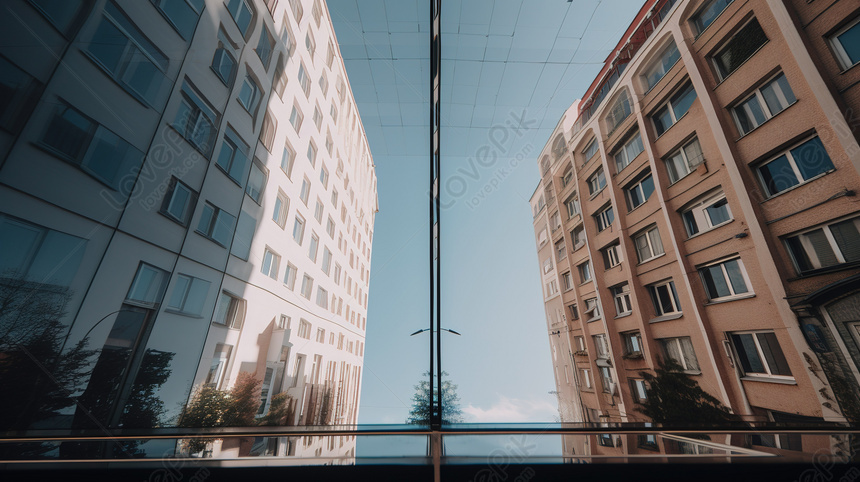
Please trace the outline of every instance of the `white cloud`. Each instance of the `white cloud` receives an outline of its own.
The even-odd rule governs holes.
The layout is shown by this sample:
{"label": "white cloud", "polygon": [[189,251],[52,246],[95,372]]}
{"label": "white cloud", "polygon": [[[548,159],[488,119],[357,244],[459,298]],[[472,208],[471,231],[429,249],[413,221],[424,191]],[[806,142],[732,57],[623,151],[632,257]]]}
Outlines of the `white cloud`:
{"label": "white cloud", "polygon": [[500,395],[498,400],[486,409],[469,404],[461,410],[466,414],[466,422],[475,423],[551,422],[557,419],[558,415],[557,407],[547,400],[510,398]]}

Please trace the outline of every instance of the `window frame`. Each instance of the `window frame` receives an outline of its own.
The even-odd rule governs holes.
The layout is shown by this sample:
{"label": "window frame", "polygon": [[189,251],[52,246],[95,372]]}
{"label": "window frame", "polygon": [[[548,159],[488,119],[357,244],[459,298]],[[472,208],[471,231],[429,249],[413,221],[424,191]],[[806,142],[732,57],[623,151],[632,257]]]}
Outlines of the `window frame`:
{"label": "window frame", "polygon": [[[853,220],[856,229],[860,230],[860,217],[853,213],[847,216],[840,217],[781,238],[783,243],[792,260],[796,272],[802,276],[822,270],[838,269],[860,262],[860,260],[848,261],[844,252],[844,248],[840,245],[832,231],[831,226]],[[819,230],[821,230],[833,255],[838,262],[824,267],[812,242],[801,240],[800,237]],[[796,239],[812,268],[804,270],[800,268],[800,262],[790,240]],[[814,257],[810,256],[810,250]],[[815,267],[816,261],[819,266]]]}
{"label": "window frame", "polygon": [[844,72],[860,64],[860,60],[852,64],[850,58],[841,41],[838,40],[838,36],[841,35],[854,28],[860,28],[860,14],[851,21],[832,34],[828,36],[828,41],[838,61]]}
{"label": "window frame", "polygon": [[[678,89],[676,89],[664,103],[649,116],[652,124],[655,130],[656,137],[659,138],[673,126],[686,116],[692,106],[692,103],[698,98],[698,94],[688,78]],[[690,104],[680,117],[677,114],[676,109],[678,101],[686,97],[691,91],[694,96]],[[659,114],[665,110],[669,114],[669,118],[672,121],[670,125],[663,126],[662,133],[660,127],[662,125],[662,120],[658,126],[658,119],[663,118]]]}
{"label": "window frame", "polygon": [[[688,239],[721,227],[734,221],[733,215],[725,193],[721,188],[715,192],[708,193],[693,201],[693,203],[682,209],[681,214]],[[728,213],[728,219],[714,225],[708,210],[722,201],[726,201],[724,205]],[[691,220],[687,216],[693,216],[692,220],[695,224],[696,232],[692,232]]]}
{"label": "window frame", "polygon": [[[651,284],[647,286],[654,310],[657,318],[666,317],[673,317],[676,315],[682,315],[683,313],[676,287],[675,287],[674,280],[671,279]],[[671,303],[673,311],[665,311],[660,297],[659,289],[665,288],[668,301]]]}
{"label": "window frame", "polygon": [[[172,176],[169,182],[168,188],[164,196],[159,213],[171,220],[183,226],[187,227],[190,221],[197,203],[198,193],[189,186],[174,176]],[[173,202],[175,193],[178,186],[187,191],[188,195],[182,217],[178,218],[169,210]]]}
{"label": "window frame", "polygon": [[[657,224],[652,224],[631,236],[637,253],[638,263],[640,265],[665,255],[665,247],[662,242]],[[639,239],[645,239],[650,256],[644,259],[640,250]],[[659,241],[660,247],[660,252],[658,253],[653,239],[651,233],[656,232],[656,237]]]}
{"label": "window frame", "polygon": [[[768,199],[778,196],[811,182],[818,178],[836,170],[836,168],[829,153],[817,134],[813,134],[812,136],[806,137],[788,147],[764,161],[753,164],[756,175]],[[812,176],[807,179],[803,179],[803,176],[791,151],[811,142],[816,139],[818,139],[830,163],[831,167]],[[771,193],[763,174],[761,170],[765,166],[783,157],[784,155],[798,183],[774,193]]]}
{"label": "window frame", "polygon": [[[706,293],[709,303],[715,303],[747,298],[751,297],[755,295],[748,275],[743,262],[740,256],[730,256],[698,266],[697,270]],[[705,269],[716,267],[720,266],[723,282],[730,291],[729,295],[713,297],[709,289],[706,280]],[[746,292],[737,292],[729,274],[728,269],[725,265],[736,260]]]}
{"label": "window frame", "polygon": [[613,298],[613,303],[616,309],[616,317],[622,317],[633,313],[633,307],[631,295],[631,291],[629,283],[626,282],[609,288]]}
{"label": "window frame", "polygon": [[[590,196],[594,197],[604,189],[605,189],[607,185],[605,171],[601,165],[587,180],[587,184],[589,189]],[[602,186],[601,183],[601,178],[602,180]]]}
{"label": "window frame", "polygon": [[[753,16],[742,25],[737,28],[733,35],[724,41],[713,53],[708,56],[709,60],[715,71],[718,83],[722,82],[752,58],[762,48],[770,42],[770,38],[768,38],[757,18]],[[749,27],[753,22],[757,23],[765,38],[764,42],[751,52],[750,56],[742,61],[731,71],[724,71],[724,67],[718,59],[723,54],[728,50],[735,40],[739,38],[739,35]]]}
{"label": "window frame", "polygon": [[[797,99],[789,82],[783,71],[779,71],[762,82],[748,95],[741,100],[733,104],[729,109],[738,132],[743,137],[754,131],[766,123],[775,116],[784,111],[796,103]],[[738,110],[745,106],[754,97],[757,101],[761,112],[764,116],[764,120],[748,130],[744,130]],[[772,85],[779,86],[779,92],[785,102],[785,106],[777,112],[771,112],[771,108],[763,94],[762,90]],[[791,96],[795,99],[789,102],[788,98],[782,88],[777,82],[780,77],[784,77],[790,91]],[[747,111],[746,115],[749,122],[755,122],[754,115]]]}
{"label": "window frame", "polygon": [[[667,172],[670,182],[670,186],[677,183],[691,174],[698,168],[698,166],[705,162],[704,152],[701,148],[701,144],[698,139],[698,135],[682,143],[679,148],[674,150],[668,155],[663,158],[663,162]],[[686,172],[674,179],[673,179],[672,171],[669,167],[669,162],[674,160],[679,154]],[[698,149],[700,153],[698,162],[692,164],[686,149],[694,144],[698,144]]]}
{"label": "window frame", "polygon": [[[745,331],[728,332],[728,341],[734,353],[740,369],[743,374],[743,378],[751,377],[756,378],[768,378],[786,380],[794,380],[787,360],[779,342],[776,338],[776,333],[772,330],[743,330]],[[776,342],[776,346],[782,359],[785,363],[789,375],[774,373],[780,367],[771,367],[769,360],[773,358],[773,352],[771,349],[771,357],[767,356],[758,335],[771,334]],[[759,362],[765,370],[765,372],[748,371],[743,362],[743,358],[750,359],[750,354],[744,349],[747,347],[738,344],[738,338],[745,335],[751,335]],[[744,357],[740,356],[743,352]]]}

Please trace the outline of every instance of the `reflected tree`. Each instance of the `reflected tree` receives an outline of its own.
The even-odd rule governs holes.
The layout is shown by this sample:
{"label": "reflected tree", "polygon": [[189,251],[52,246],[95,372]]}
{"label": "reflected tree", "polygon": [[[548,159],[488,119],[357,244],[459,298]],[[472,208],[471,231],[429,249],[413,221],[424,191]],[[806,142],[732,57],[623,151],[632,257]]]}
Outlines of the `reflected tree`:
{"label": "reflected tree", "polygon": [[[192,397],[190,401],[183,409],[179,417],[178,426],[192,428],[204,428],[246,426],[256,425],[255,419],[260,403],[261,386],[262,382],[252,374],[241,371],[231,391],[222,391],[210,385],[201,386]],[[197,453],[203,451],[215,438],[184,439],[183,446],[191,453]],[[277,416],[273,414],[272,421]]]}
{"label": "reflected tree", "polygon": [[656,423],[685,424],[724,425],[729,422],[737,422],[741,420],[729,411],[720,401],[699,387],[697,382],[684,373],[682,366],[673,360],[669,359],[659,362],[654,374],[643,372],[638,373],[648,384],[647,399],[639,404],[640,412]]}
{"label": "reflected tree", "polygon": [[[412,424],[426,425],[430,424],[431,404],[433,394],[430,391],[429,381],[430,373],[425,371],[422,379],[415,387],[415,393],[412,398],[412,406],[408,417],[405,423]],[[442,410],[442,424],[463,423],[462,411],[459,405],[459,397],[457,393],[457,386],[448,380],[449,373],[442,371],[443,379],[441,388]]]}
{"label": "reflected tree", "polygon": [[22,278],[0,278],[0,388],[0,405],[3,409],[0,413],[0,430],[19,430],[42,426],[65,426],[68,422],[61,421],[61,411],[75,404],[73,394],[80,389],[90,373],[91,368],[90,361],[96,351],[87,348],[87,339],[82,340],[69,349],[62,351],[62,346],[68,327],[61,322],[66,313],[66,306],[71,295],[67,289],[30,282]]}

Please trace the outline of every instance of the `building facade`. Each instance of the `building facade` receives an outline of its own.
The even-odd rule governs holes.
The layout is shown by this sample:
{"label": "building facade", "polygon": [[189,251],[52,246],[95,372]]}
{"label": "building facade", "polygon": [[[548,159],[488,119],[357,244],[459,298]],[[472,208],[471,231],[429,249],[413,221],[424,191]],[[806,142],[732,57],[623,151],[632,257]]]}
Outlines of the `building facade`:
{"label": "building facade", "polygon": [[[250,420],[267,416],[276,397],[283,425],[351,424],[357,421],[365,336],[372,238],[377,202],[374,166],[325,3],[320,0],[71,0],[67,1],[15,0],[4,5],[0,50],[3,120],[0,138],[0,264],[5,294],[3,360],[20,360],[18,349],[35,339],[34,326],[51,328],[50,356],[40,361],[54,377],[65,367],[64,403],[38,408],[6,428],[149,428],[181,425],[183,409],[204,389],[228,391],[246,374],[260,399]],[[348,456],[354,452],[354,441],[261,439],[235,446],[209,444],[204,453],[211,456],[282,455]],[[9,364],[15,370],[39,374],[35,367]],[[147,450],[145,444],[124,455]]]}
{"label": "building facade", "polygon": [[[858,420],[860,287],[860,213],[855,194],[860,186],[860,126],[856,114],[860,105],[860,4],[849,1],[647,0],[584,96],[567,112],[537,161],[542,179],[531,200],[549,332],[562,411],[573,422],[650,422],[641,411],[650,391],[642,373],[654,374],[661,361],[669,360],[740,419],[750,422],[854,421]],[[567,442],[566,453],[625,454],[698,450],[698,445],[658,436],[606,436]],[[812,453],[822,446],[840,452],[840,439],[752,436],[748,444],[764,450]]]}

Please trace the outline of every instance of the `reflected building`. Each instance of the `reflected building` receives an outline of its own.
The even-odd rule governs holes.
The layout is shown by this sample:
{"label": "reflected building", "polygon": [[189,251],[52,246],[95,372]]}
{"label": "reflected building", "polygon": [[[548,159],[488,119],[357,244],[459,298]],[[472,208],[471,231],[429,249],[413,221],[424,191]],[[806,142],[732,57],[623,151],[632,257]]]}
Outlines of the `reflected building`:
{"label": "reflected building", "polygon": [[[66,0],[15,0],[5,3],[0,39],[0,271],[2,275],[0,374],[4,380],[4,429],[48,429],[147,428],[183,425],[183,408],[203,391],[226,393],[243,380],[253,401],[235,418],[244,424],[311,425],[353,424],[357,421],[366,325],[371,250],[377,201],[374,166],[326,6],[322,0]],[[204,453],[342,456],[354,451],[354,440],[309,445],[287,439],[232,448],[209,445]],[[137,456],[145,447],[125,448],[112,456]],[[209,424],[226,424],[224,416]]]}
{"label": "reflected building", "polygon": [[[860,413],[860,210],[855,193],[860,189],[860,66],[860,5],[850,1],[649,0],[645,3],[582,98],[567,111],[537,161],[542,179],[531,199],[550,342],[563,422],[652,422],[653,392],[649,379],[662,362],[673,360],[679,371],[738,419],[748,422],[856,422]],[[566,439],[565,454],[685,453],[700,444],[660,436],[608,435]],[[745,444],[764,451],[811,454],[820,448],[848,453],[844,439],[784,436],[750,436]],[[657,421],[695,423],[677,411]]]}

